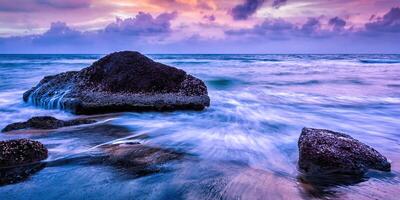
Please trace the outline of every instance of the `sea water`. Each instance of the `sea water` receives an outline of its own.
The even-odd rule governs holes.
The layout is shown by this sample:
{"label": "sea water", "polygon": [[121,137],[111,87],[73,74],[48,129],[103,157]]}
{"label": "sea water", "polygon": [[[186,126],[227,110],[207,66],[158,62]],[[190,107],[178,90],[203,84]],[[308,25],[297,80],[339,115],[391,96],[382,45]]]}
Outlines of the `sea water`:
{"label": "sea water", "polygon": [[[42,142],[49,150],[49,157],[44,168],[17,183],[0,186],[0,199],[238,199],[307,199],[312,198],[367,199],[396,199],[400,189],[400,55],[147,55],[156,61],[180,68],[205,81],[211,100],[211,106],[203,111],[150,112],[142,113],[129,112],[97,116],[98,123],[58,130],[8,134],[2,133],[0,139],[30,138]],[[323,128],[346,133],[378,150],[392,161],[392,172],[368,172],[362,180],[352,184],[311,185],[303,181],[297,166],[298,156],[297,141],[303,127]],[[62,119],[72,119],[77,117],[72,114],[58,110],[36,107],[22,100],[22,93],[34,86],[45,76],[84,68],[104,55],[0,55],[0,129],[10,123],[26,120],[33,116],[50,115]],[[94,162],[100,145],[133,141],[151,146],[174,150],[185,154],[185,158],[165,163],[158,172],[141,175],[136,174],[128,169]]]}

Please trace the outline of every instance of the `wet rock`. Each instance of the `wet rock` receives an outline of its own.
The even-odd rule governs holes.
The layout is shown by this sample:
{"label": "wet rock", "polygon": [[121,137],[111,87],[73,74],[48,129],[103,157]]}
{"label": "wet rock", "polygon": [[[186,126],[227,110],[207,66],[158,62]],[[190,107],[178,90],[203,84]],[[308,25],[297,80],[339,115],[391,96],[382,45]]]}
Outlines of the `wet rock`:
{"label": "wet rock", "polygon": [[14,167],[4,168],[0,168],[0,186],[3,185],[13,184],[21,182],[27,179],[32,175],[41,170],[45,168],[46,164],[44,163],[37,163],[30,165],[26,165]]}
{"label": "wet rock", "polygon": [[391,165],[386,158],[373,148],[366,145],[346,134],[335,132],[329,130],[308,128],[303,128],[303,129],[298,142],[299,152],[299,168],[306,174],[316,175],[333,174],[363,175],[368,169],[372,169],[384,171],[390,171]]}
{"label": "wet rock", "polygon": [[65,121],[57,119],[53,117],[49,116],[40,116],[38,117],[33,117],[27,121],[25,122],[20,122],[14,123],[7,125],[3,130],[2,128],[2,132],[6,132],[23,129],[55,129],[68,126],[73,126],[77,125],[94,123],[96,122],[95,120],[87,119],[77,119]]}
{"label": "wet rock", "polygon": [[66,109],[78,114],[89,114],[128,111],[159,111],[185,109],[201,110],[210,105],[210,100],[208,96],[207,88],[204,82],[186,73],[185,71],[156,62],[137,52],[124,51],[110,54],[93,63],[92,65],[79,71],[67,72],[52,76],[45,77],[39,84],[28,91],[24,93],[23,99],[43,107],[52,108]]}
{"label": "wet rock", "polygon": [[147,146],[136,142],[130,142],[132,143],[115,144],[107,145],[102,147],[108,156],[107,161],[115,165],[115,164],[138,169],[142,169],[151,166],[162,164],[172,160],[180,159],[184,156],[180,153],[178,153],[171,150],[154,147]]}
{"label": "wet rock", "polygon": [[44,145],[37,141],[30,140],[26,139],[17,139],[19,140],[0,141],[0,168],[28,164],[37,162],[47,158],[48,156],[48,152]]}

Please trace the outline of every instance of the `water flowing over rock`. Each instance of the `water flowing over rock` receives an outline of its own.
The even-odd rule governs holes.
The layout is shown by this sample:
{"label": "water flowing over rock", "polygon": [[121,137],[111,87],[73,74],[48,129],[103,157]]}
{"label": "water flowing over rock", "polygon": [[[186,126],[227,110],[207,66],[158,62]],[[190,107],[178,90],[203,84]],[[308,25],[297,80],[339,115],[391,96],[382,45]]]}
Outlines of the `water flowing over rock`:
{"label": "water flowing over rock", "polygon": [[346,134],[335,132],[329,130],[308,128],[303,128],[303,129],[298,142],[299,152],[299,168],[307,174],[317,175],[330,174],[338,174],[361,175],[365,173],[368,169],[372,169],[384,171],[390,171],[391,165],[386,158],[373,148],[366,145]]}
{"label": "water flowing over rock", "polygon": [[94,123],[96,122],[95,120],[85,119],[77,119],[65,121],[57,119],[53,117],[49,116],[40,116],[38,117],[33,117],[27,121],[25,122],[20,122],[14,123],[7,125],[3,130],[2,128],[2,132],[6,132],[23,129],[55,129],[68,126],[73,126],[77,125]]}
{"label": "water flowing over rock", "polygon": [[17,166],[18,167],[0,168],[0,186],[5,185],[18,183],[24,181],[30,177],[32,175],[38,172],[46,167],[46,163],[34,163],[36,164]]}
{"label": "water flowing over rock", "polygon": [[17,139],[19,140],[0,141],[0,167],[7,167],[27,164],[34,163],[46,159],[48,156],[48,152],[44,145],[37,141],[30,140],[26,139]]}
{"label": "water flowing over rock", "polygon": [[185,71],[156,62],[137,52],[125,51],[110,54],[93,63],[90,67],[85,68],[80,71],[71,71],[52,76],[48,76],[42,79],[39,84],[23,94],[24,101],[29,102],[42,107],[64,109],[69,110],[77,114],[89,114],[115,112],[130,111],[158,111],[187,109],[202,110],[210,104],[207,88],[204,82],[186,73]]}
{"label": "water flowing over rock", "polygon": [[166,162],[182,158],[183,154],[175,152],[171,150],[154,147],[148,146],[135,142],[129,142],[131,143],[113,144],[107,145],[102,147],[108,156],[108,162],[125,166],[127,166],[139,169],[143,169],[149,166],[155,165],[162,164]]}

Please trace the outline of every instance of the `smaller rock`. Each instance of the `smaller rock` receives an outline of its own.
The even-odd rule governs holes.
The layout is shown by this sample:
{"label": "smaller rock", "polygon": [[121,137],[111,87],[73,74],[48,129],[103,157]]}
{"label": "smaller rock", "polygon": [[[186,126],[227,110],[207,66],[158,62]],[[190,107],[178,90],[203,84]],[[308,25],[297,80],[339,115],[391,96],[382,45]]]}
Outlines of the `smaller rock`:
{"label": "smaller rock", "polygon": [[33,163],[40,161],[48,157],[48,151],[41,142],[35,141],[27,139],[17,139],[19,140],[0,141],[0,168],[26,164]]}
{"label": "smaller rock", "polygon": [[150,166],[164,163],[168,161],[175,160],[183,157],[182,153],[178,153],[171,150],[163,149],[155,147],[146,146],[137,142],[130,142],[132,143],[115,144],[107,145],[103,147],[104,151],[108,156],[108,161],[115,164],[125,166],[134,167],[138,169],[142,169]]}
{"label": "smaller rock", "polygon": [[95,120],[85,119],[77,119],[66,121],[60,120],[50,116],[40,116],[36,117],[33,117],[27,121],[25,122],[20,122],[14,123],[7,125],[3,130],[2,128],[2,132],[6,132],[23,129],[55,129],[68,126],[71,126],[83,124],[88,124],[96,122]]}
{"label": "smaller rock", "polygon": [[41,116],[37,117],[33,117],[26,122],[28,126],[28,128],[41,129],[55,129],[63,126],[63,121],[50,116]]}
{"label": "smaller rock", "polygon": [[21,182],[27,179],[32,175],[38,172],[46,167],[46,163],[34,163],[36,164],[25,165],[14,167],[4,168],[0,168],[0,186],[11,184],[13,184]]}
{"label": "smaller rock", "polygon": [[348,135],[328,130],[308,128],[303,128],[303,129],[298,142],[299,152],[299,168],[307,174],[317,175],[324,174],[338,174],[361,175],[365,173],[368,169],[372,169],[384,171],[390,171],[391,165],[386,158],[377,151],[368,145],[364,144]]}

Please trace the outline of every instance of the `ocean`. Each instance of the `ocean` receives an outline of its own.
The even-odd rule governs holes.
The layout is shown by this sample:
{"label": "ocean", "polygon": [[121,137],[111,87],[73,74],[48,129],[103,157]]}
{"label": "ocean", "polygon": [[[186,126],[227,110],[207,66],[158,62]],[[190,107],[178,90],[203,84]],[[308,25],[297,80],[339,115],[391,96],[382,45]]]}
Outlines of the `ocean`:
{"label": "ocean", "polygon": [[[0,140],[19,138],[30,138],[42,142],[50,151],[44,166],[19,182],[0,186],[0,199],[197,199],[307,199],[314,198],[347,199],[395,199],[400,190],[400,55],[302,55],[147,55],[156,61],[180,68],[206,82],[211,100],[211,106],[203,111],[149,112],[144,113],[132,112],[108,114],[95,116],[99,121],[95,124],[42,132],[34,131],[24,134],[0,133]],[[392,172],[369,172],[357,183],[311,185],[303,181],[297,167],[298,155],[297,141],[303,127],[323,128],[346,133],[378,150],[392,162]],[[73,70],[80,70],[104,55],[70,55],[0,55],[0,129],[10,123],[26,120],[33,116],[50,115],[62,119],[72,119],[77,117],[69,112],[39,108],[22,101],[22,93],[35,85],[45,76]],[[166,163],[152,173],[136,173],[125,167],[108,165],[98,162],[99,147],[104,144],[120,143],[128,141],[137,142],[152,146],[170,149],[186,154],[183,159]]]}

